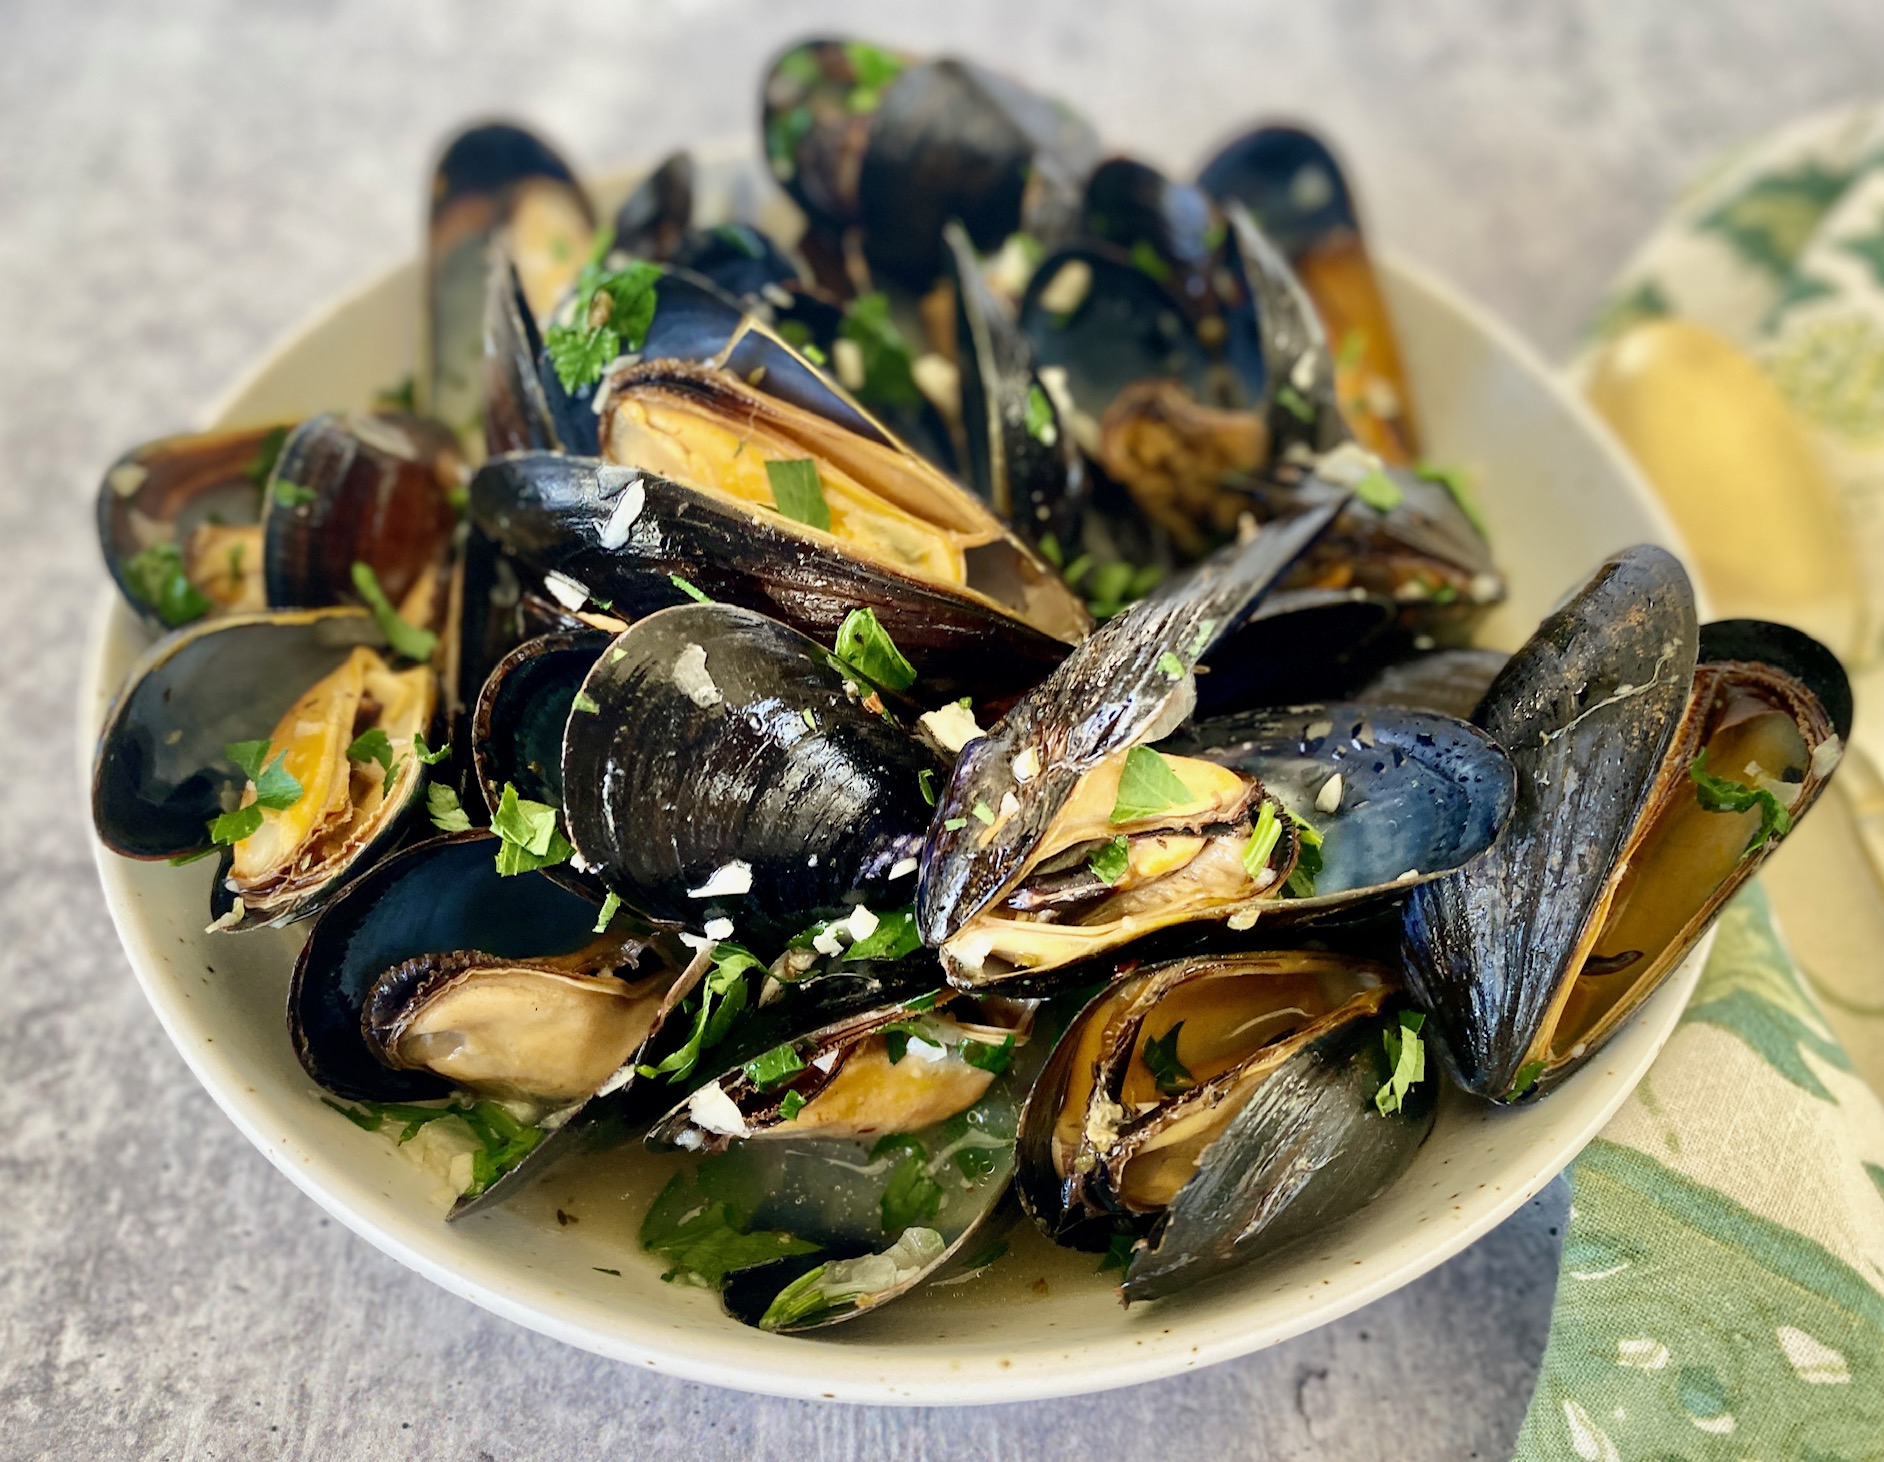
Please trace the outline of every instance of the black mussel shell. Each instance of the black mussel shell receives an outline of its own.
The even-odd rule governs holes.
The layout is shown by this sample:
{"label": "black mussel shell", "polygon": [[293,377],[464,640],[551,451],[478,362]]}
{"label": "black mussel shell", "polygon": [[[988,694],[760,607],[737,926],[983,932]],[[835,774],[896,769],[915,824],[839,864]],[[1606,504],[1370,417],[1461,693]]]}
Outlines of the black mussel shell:
{"label": "black mussel shell", "polygon": [[479,785],[492,812],[497,808],[505,784],[514,786],[520,798],[556,806],[562,806],[562,750],[565,728],[575,696],[613,636],[603,631],[586,628],[549,633],[524,642],[498,662],[484,683],[472,721],[473,752]]}
{"label": "black mussel shell", "polygon": [[952,221],[944,231],[948,272],[955,293],[955,329],[961,390],[961,409],[968,484],[1027,540],[1039,546],[1050,540],[1065,561],[1081,542],[1081,518],[1087,487],[1085,463],[1068,427],[1034,369],[1032,345],[982,277],[978,260],[964,230]]}
{"label": "black mussel shell", "polygon": [[564,738],[563,783],[569,835],[585,865],[643,914],[692,926],[717,918],[731,919],[742,942],[782,938],[855,903],[891,909],[911,897],[913,867],[930,814],[918,774],[940,771],[926,748],[861,701],[858,688],[822,646],[772,619],[728,604],[674,607],[638,621],[607,649],[584,684]]}
{"label": "black mussel shell", "polygon": [[1459,648],[1424,651],[1389,661],[1350,689],[1347,698],[1366,706],[1392,706],[1435,712],[1461,719],[1473,719],[1488,689],[1510,657],[1503,651],[1486,648]]}
{"label": "black mussel shell", "polygon": [[772,174],[817,225],[840,229],[858,221],[858,171],[884,88],[915,60],[911,55],[862,42],[819,39],[801,42],[780,55],[767,70],[762,89],[761,122],[766,155]]}
{"label": "black mussel shell", "polygon": [[747,223],[728,223],[709,228],[689,230],[669,259],[673,267],[703,278],[750,308],[772,305],[774,294],[800,282],[797,267],[767,235]]}
{"label": "black mussel shell", "polygon": [[999,699],[1038,683],[1065,655],[1067,647],[977,596],[901,575],[799,532],[791,523],[635,470],[561,455],[529,454],[496,459],[479,470],[470,487],[470,509],[474,522],[532,569],[572,580],[619,615],[633,620],[692,599],[677,578],[711,599],[769,614],[806,634],[830,643],[851,611],[868,607],[919,673],[918,691],[927,699],[968,693]]}
{"label": "black mussel shell", "polygon": [[[1077,646],[1051,677],[1017,703],[988,735],[968,743],[935,810],[935,823],[925,849],[917,908],[925,943],[940,945],[1022,878],[1034,850],[1081,775],[1111,753],[1164,738],[1188,717],[1196,701],[1194,668],[1219,640],[1237,630],[1264,595],[1333,520],[1340,506],[1332,503],[1267,528],[1247,544],[1227,547],[1121,612]],[[1015,807],[990,825],[972,809],[1000,809],[1011,798]],[[1017,759],[1035,761],[1039,770],[1021,782],[1013,770]]]}
{"label": "black mussel shell", "polygon": [[525,300],[516,271],[506,256],[492,256],[485,294],[482,427],[487,456],[517,451],[596,451],[596,418],[587,400],[576,401],[564,389],[547,359],[542,336]]}
{"label": "black mussel shell", "polygon": [[[1352,683],[1360,666],[1374,664],[1382,634],[1395,614],[1392,602],[1361,590],[1279,589],[1265,595],[1242,625],[1211,646],[1208,674],[1197,678],[1197,715],[1208,718],[1262,706],[1301,704],[1338,698]],[[1468,717],[1475,700],[1455,715]]]}
{"label": "black mussel shell", "polygon": [[621,250],[635,257],[663,263],[673,257],[692,221],[694,200],[694,163],[688,151],[674,152],[638,183],[614,216],[612,250]]}
{"label": "black mussel shell", "polygon": [[1200,171],[1197,184],[1212,197],[1240,202],[1288,259],[1298,258],[1325,237],[1342,230],[1359,233],[1357,214],[1344,174],[1320,139],[1298,128],[1272,125],[1258,128],[1225,144]]}
{"label": "black mussel shell", "polygon": [[385,642],[372,618],[358,609],[333,608],[230,616],[189,627],[158,642],[131,669],[100,730],[92,777],[93,821],[100,840],[115,853],[142,859],[172,858],[209,849],[206,827],[243,791],[247,777],[226,758],[225,745],[268,735],[279,719],[310,686],[337,668],[358,646],[381,647]]}
{"label": "black mussel shell", "polygon": [[1499,745],[1472,725],[1436,714],[1336,702],[1329,705],[1258,711],[1187,725],[1160,749],[1211,761],[1255,776],[1299,820],[1319,835],[1319,867],[1310,887],[1280,901],[1265,919],[1308,915],[1401,893],[1462,867],[1491,847],[1510,816],[1516,793],[1514,768]]}
{"label": "black mussel shell", "polygon": [[1168,178],[1154,168],[1128,157],[1107,159],[1086,180],[1082,224],[1085,235],[1128,249],[1143,243],[1156,258],[1174,268],[1204,274],[1216,257],[1223,240],[1224,224],[1206,191]]}
{"label": "black mussel shell", "polygon": [[941,233],[948,221],[959,220],[978,250],[992,253],[1012,234],[1023,229],[1048,242],[1069,233],[1077,218],[1080,185],[1100,153],[1096,133],[1069,110],[973,63],[944,59],[904,70],[884,91],[870,126],[856,192],[865,250],[873,272],[913,290],[923,290],[941,272]]}
{"label": "black mussel shell", "polygon": [[137,447],[118,459],[104,475],[97,498],[97,526],[105,562],[127,603],[155,630],[174,628],[246,598],[244,577],[260,568],[259,555],[246,561],[238,552],[233,573],[211,581],[208,595],[187,576],[192,540],[199,530],[239,530],[260,520],[265,489],[289,426],[277,425],[163,438]]}
{"label": "black mussel shell", "polygon": [[504,122],[468,128],[449,143],[435,168],[432,187],[427,258],[426,360],[421,375],[424,406],[430,415],[472,435],[483,410],[481,364],[488,276],[495,244],[517,264],[528,317],[542,319],[587,258],[594,224],[593,209],[570,168],[545,141],[524,129]]}

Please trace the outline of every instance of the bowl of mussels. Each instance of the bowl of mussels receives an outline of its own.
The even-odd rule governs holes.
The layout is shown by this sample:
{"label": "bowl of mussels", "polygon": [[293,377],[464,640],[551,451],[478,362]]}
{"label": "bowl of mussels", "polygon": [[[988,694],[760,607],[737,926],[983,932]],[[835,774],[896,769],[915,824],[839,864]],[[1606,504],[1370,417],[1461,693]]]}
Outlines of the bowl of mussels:
{"label": "bowl of mussels", "polygon": [[477,125],[448,140],[429,181],[422,254],[321,314],[241,383],[204,429],[133,447],[103,473],[97,523],[111,582],[94,637],[86,754],[104,892],[137,975],[172,1039],[233,1122],[318,1203],[404,1263],[496,1312],[595,1351],[701,1380],[806,1397],[972,1403],[1126,1385],[1269,1345],[1383,1295],[1472,1242],[1547,1183],[1620,1105],[1676,1020],[1723,902],[1780,846],[1837,766],[1851,700],[1836,659],[1794,629],[1705,619],[1666,520],[1603,432],[1524,345],[1442,284],[1368,246],[1351,187],[1324,141],[1289,125],[1245,126],[1185,176],[1137,162],[1067,107],[975,62],[830,39],[794,46],[759,80],[760,136],[608,178],[579,178],[548,142],[515,124]]}

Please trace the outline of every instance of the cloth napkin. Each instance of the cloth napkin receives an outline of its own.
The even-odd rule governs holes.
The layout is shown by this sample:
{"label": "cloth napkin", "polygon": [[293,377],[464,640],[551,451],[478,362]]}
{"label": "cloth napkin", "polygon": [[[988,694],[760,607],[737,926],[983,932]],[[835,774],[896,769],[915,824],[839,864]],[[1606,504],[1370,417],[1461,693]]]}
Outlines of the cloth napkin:
{"label": "cloth napkin", "polygon": [[[1884,1458],[1884,1106],[1834,1035],[1778,928],[1765,890],[1753,884],[1724,911],[1712,956],[1675,1033],[1628,1103],[1571,1167],[1572,1207],[1542,1373],[1516,1449],[1519,1461],[1720,1458],[1807,1462]],[[1808,119],[1722,160],[1691,189],[1624,272],[1596,331],[1601,338],[1651,315],[1681,315],[1713,328],[1759,361],[1809,430],[1841,496],[1870,592],[1866,658],[1884,649],[1884,107],[1864,107]],[[1840,1008],[1840,1019],[1884,1022],[1884,979],[1867,1009]]]}

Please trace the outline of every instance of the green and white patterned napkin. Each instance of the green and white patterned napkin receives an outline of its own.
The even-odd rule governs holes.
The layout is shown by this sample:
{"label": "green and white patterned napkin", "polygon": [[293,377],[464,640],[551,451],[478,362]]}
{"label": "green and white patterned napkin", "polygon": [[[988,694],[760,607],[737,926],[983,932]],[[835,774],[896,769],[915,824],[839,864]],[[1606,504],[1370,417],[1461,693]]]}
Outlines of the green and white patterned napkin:
{"label": "green and white patterned napkin", "polygon": [[[1730,905],[1689,1009],[1638,1091],[1572,1167],[1572,1210],[1542,1374],[1518,1446],[1520,1462],[1685,1458],[1817,1462],[1884,1458],[1884,1107],[1833,1034],[1776,927],[1764,888],[1754,884]],[[1692,189],[1628,268],[1597,329],[1603,336],[1653,314],[1691,317],[1728,337],[1761,363],[1811,431],[1848,513],[1869,589],[1867,659],[1884,650],[1884,106],[1809,119],[1728,158]],[[1840,1019],[1884,1020],[1884,977],[1868,1010],[1840,1009]]]}

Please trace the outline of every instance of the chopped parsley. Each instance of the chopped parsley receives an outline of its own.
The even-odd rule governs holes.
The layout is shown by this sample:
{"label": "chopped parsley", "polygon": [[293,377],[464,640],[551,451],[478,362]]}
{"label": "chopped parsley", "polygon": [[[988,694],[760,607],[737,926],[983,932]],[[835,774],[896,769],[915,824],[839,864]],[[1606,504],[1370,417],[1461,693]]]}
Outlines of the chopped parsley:
{"label": "chopped parsley", "polygon": [[1291,385],[1286,382],[1279,387],[1275,398],[1277,403],[1290,415],[1304,423],[1312,423],[1315,419],[1315,410],[1303,395]]}
{"label": "chopped parsley", "polygon": [[370,565],[357,560],[352,564],[351,577],[356,591],[369,609],[392,650],[397,654],[417,662],[429,661],[437,645],[437,636],[430,630],[412,625],[402,618],[386,594]]}
{"label": "chopped parsley", "polygon": [[928,806],[934,807],[936,801],[935,782],[935,775],[933,769],[923,768],[918,771],[918,782],[919,790]]}
{"label": "chopped parsley", "polygon": [[1040,385],[1036,383],[1029,386],[1024,411],[1024,425],[1028,434],[1043,445],[1050,447],[1056,443],[1058,435],[1052,408],[1046,393]]}
{"label": "chopped parsley", "polygon": [[1168,281],[1172,272],[1170,264],[1147,239],[1140,239],[1133,241],[1129,251],[1130,262],[1137,268],[1155,281],[1162,284]]}
{"label": "chopped parsley", "polygon": [[416,414],[416,380],[413,374],[409,373],[391,387],[380,390],[375,397],[375,410],[408,414]]}
{"label": "chopped parsley", "polygon": [[1426,1073],[1425,1046],[1419,1032],[1427,1017],[1421,1012],[1401,1011],[1396,1025],[1389,1026],[1382,1034],[1391,1074],[1375,1094],[1374,1103],[1381,1115],[1388,1116],[1402,1110],[1405,1098],[1412,1087],[1424,1079]]}
{"label": "chopped parsley", "polygon": [[1541,1059],[1535,1059],[1523,1064],[1516,1073],[1513,1084],[1504,1099],[1508,1101],[1515,1101],[1525,1095],[1537,1082],[1543,1073],[1546,1063]]}
{"label": "chopped parsley", "polygon": [[985,1043],[971,1038],[963,1040],[956,1049],[958,1055],[968,1065],[991,1073],[996,1076],[1003,1074],[1011,1063],[1016,1044],[1015,1036],[1010,1032],[1000,1044]]}
{"label": "chopped parsley", "polygon": [[1164,569],[1156,564],[1136,566],[1120,559],[1094,566],[1088,556],[1083,555],[1067,568],[1064,576],[1069,586],[1078,587],[1083,579],[1089,611],[1096,619],[1104,620],[1119,612],[1125,605],[1143,597],[1163,579]]}
{"label": "chopped parsley", "polygon": [[275,501],[285,508],[294,509],[313,505],[318,499],[319,495],[311,488],[284,479],[276,481],[272,489],[272,495]]}
{"label": "chopped parsley", "polygon": [[485,1191],[498,1177],[514,1168],[543,1140],[543,1129],[520,1123],[500,1102],[484,1099],[435,1107],[415,1104],[364,1102],[353,1108],[323,1097],[324,1103],[367,1131],[378,1131],[389,1121],[404,1124],[397,1140],[401,1146],[432,1122],[455,1119],[480,1143],[479,1149],[472,1151],[472,1177],[462,1196],[473,1197]]}
{"label": "chopped parsley", "polygon": [[1273,802],[1266,800],[1260,804],[1250,840],[1241,856],[1242,865],[1252,879],[1258,878],[1267,866],[1281,837],[1282,827]]}
{"label": "chopped parsley", "polygon": [[1322,837],[1319,831],[1293,813],[1287,813],[1297,832],[1297,855],[1296,862],[1284,887],[1284,895],[1292,897],[1307,898],[1315,896],[1317,880],[1323,868]]}
{"label": "chopped parsley", "polygon": [[1181,680],[1186,672],[1182,662],[1174,652],[1167,651],[1162,654],[1157,663],[1157,668],[1173,681]]}
{"label": "chopped parsley", "polygon": [[915,411],[922,406],[924,400],[912,374],[913,352],[890,315],[888,298],[880,292],[861,295],[848,308],[838,330],[839,337],[857,345],[862,371],[862,382],[855,394],[869,404]]}
{"label": "chopped parsley", "polygon": [[1413,470],[1418,477],[1442,486],[1482,538],[1489,538],[1489,531],[1481,509],[1469,486],[1466,472],[1463,468],[1450,467],[1426,461],[1415,463]]}
{"label": "chopped parsley", "polygon": [[1064,554],[1056,534],[1048,532],[1041,535],[1037,542],[1036,546],[1041,555],[1057,570],[1063,571],[1065,567]]}
{"label": "chopped parsley", "polygon": [[930,1223],[939,1211],[943,1194],[940,1185],[927,1175],[926,1153],[920,1142],[906,1134],[891,1134],[879,1140],[870,1153],[871,1159],[901,1151],[908,1153],[892,1171],[887,1185],[879,1201],[881,1223],[885,1233],[896,1233],[910,1226]]}
{"label": "chopped parsley", "polygon": [[[243,468],[243,473],[259,491],[264,487],[275,470],[289,434],[289,428],[284,425],[277,425],[266,432],[258,444],[256,457]],[[307,493],[306,501],[313,501],[315,495],[305,488],[296,488],[296,492]]]}
{"label": "chopped parsley", "polygon": [[470,830],[471,823],[455,791],[446,783],[436,782],[427,787],[427,813],[433,825],[443,832],[454,833]]}
{"label": "chopped parsley", "polygon": [[985,825],[992,825],[994,818],[994,814],[985,801],[977,801],[970,810],[972,816]]}
{"label": "chopped parsley", "polygon": [[944,820],[943,825],[946,830],[955,831],[965,827],[967,819],[963,817],[952,817]]}
{"label": "chopped parsley", "polygon": [[1102,1274],[1112,1270],[1125,1271],[1129,1266],[1138,1241],[1132,1234],[1114,1234],[1111,1238],[1107,1252],[1100,1260],[1096,1272]]}
{"label": "chopped parsley", "polygon": [[1125,875],[1129,867],[1129,849],[1127,839],[1122,835],[1113,838],[1089,855],[1087,863],[1092,874],[1108,886],[1116,885]]}
{"label": "chopped parsley", "polygon": [[552,323],[544,333],[544,344],[564,390],[572,392],[596,383],[616,358],[641,349],[657,308],[656,288],[663,272],[659,266],[645,261],[633,261],[620,270],[606,271],[601,262],[612,243],[612,233],[604,230],[580,276],[573,312],[568,323]]}
{"label": "chopped parsley", "polygon": [[868,936],[853,943],[845,954],[850,960],[900,959],[921,948],[913,907],[879,915],[877,926]]}
{"label": "chopped parsley", "polygon": [[810,458],[785,460],[767,460],[765,466],[775,505],[783,516],[827,532],[831,529],[831,518],[815,463]]}
{"label": "chopped parsley", "polygon": [[1384,514],[1392,511],[1405,501],[1405,493],[1384,470],[1375,467],[1354,484],[1354,495],[1369,507]]}
{"label": "chopped parsley", "polygon": [[909,689],[917,680],[917,672],[909,660],[900,652],[872,609],[866,607],[850,611],[842,623],[835,641],[836,656],[864,679],[877,686],[900,692]]}
{"label": "chopped parsley", "polygon": [[748,1002],[747,971],[764,968],[744,947],[722,941],[714,951],[714,963],[701,980],[699,987],[683,1001],[682,1008],[692,1013],[693,1023],[685,1043],[654,1066],[640,1065],[637,1072],[644,1078],[666,1077],[671,1082],[683,1081],[692,1074],[702,1053],[722,1041]]}
{"label": "chopped parsley", "polygon": [[1217,627],[1217,621],[1213,618],[1207,618],[1199,622],[1187,652],[1194,661],[1203,654],[1208,647]]}
{"label": "chopped parsley", "polygon": [[750,1215],[731,1202],[708,1192],[700,1175],[675,1174],[650,1207],[640,1228],[642,1248],[658,1255],[672,1266],[662,1277],[667,1281],[685,1280],[718,1287],[731,1272],[785,1256],[817,1252],[817,1245],[784,1231],[749,1231]]}
{"label": "chopped parsley", "polygon": [[1168,1030],[1163,1037],[1154,1039],[1147,1036],[1141,1051],[1141,1059],[1153,1078],[1158,1090],[1165,1096],[1176,1096],[1196,1086],[1196,1080],[1177,1056],[1177,1046],[1179,1034],[1185,1022],[1179,1021]]}
{"label": "chopped parsley", "polygon": [[168,627],[173,629],[205,616],[212,607],[211,601],[189,579],[185,571],[180,550],[174,542],[152,544],[125,562],[124,574],[133,595]]}
{"label": "chopped parsley", "polygon": [[1135,746],[1129,750],[1121,773],[1114,807],[1108,820],[1114,825],[1142,820],[1193,800],[1190,790],[1172,769],[1163,756],[1149,747]]}
{"label": "chopped parsley", "polygon": [[742,1067],[743,1074],[761,1091],[768,1090],[784,1083],[805,1069],[805,1063],[793,1044],[788,1042],[775,1047],[748,1061]]}
{"label": "chopped parsley", "polygon": [[796,1118],[808,1103],[806,1098],[796,1090],[789,1090],[785,1095],[780,1104],[778,1115],[781,1121],[788,1122]]}
{"label": "chopped parsley", "polygon": [[507,876],[564,863],[575,850],[558,829],[558,809],[551,805],[520,798],[513,784],[506,782],[490,825],[500,840],[496,856],[496,868],[500,875]]}
{"label": "chopped parsley", "polygon": [[221,815],[209,823],[209,835],[213,844],[231,845],[253,835],[262,825],[264,808],[280,811],[294,806],[303,795],[303,786],[284,766],[285,753],[276,756],[272,762],[266,761],[271,742],[263,740],[230,743],[225,746],[225,756],[243,771],[249,783],[255,787],[256,796],[253,802]]}
{"label": "chopped parsley", "polygon": [[598,934],[605,933],[621,906],[622,901],[618,893],[610,889],[606,894],[592,931]]}
{"label": "chopped parsley", "polygon": [[579,690],[573,698],[571,704],[572,711],[595,715],[600,714],[600,705],[585,691]]}
{"label": "chopped parsley", "polygon": [[397,761],[389,736],[382,728],[374,727],[356,737],[346,750],[349,761],[380,764],[384,772],[383,795],[390,793],[395,776]]}
{"label": "chopped parsley", "polygon": [[1705,811],[1736,814],[1757,810],[1760,814],[1760,823],[1742,852],[1742,857],[1750,855],[1771,841],[1783,838],[1791,831],[1793,820],[1789,809],[1770,791],[1709,773],[1706,766],[1707,753],[1704,747],[1689,764],[1688,775],[1695,785],[1699,804]]}
{"label": "chopped parsley", "polygon": [[424,765],[436,765],[450,756],[451,748],[449,741],[435,750],[431,748],[422,732],[415,732],[412,742],[412,754]]}
{"label": "chopped parsley", "polygon": [[683,593],[696,602],[707,603],[713,602],[710,597],[687,579],[679,575],[669,575],[670,582]]}

